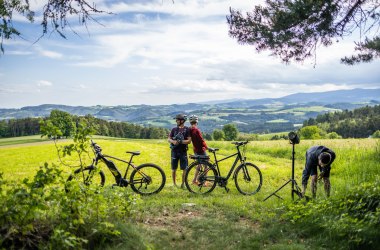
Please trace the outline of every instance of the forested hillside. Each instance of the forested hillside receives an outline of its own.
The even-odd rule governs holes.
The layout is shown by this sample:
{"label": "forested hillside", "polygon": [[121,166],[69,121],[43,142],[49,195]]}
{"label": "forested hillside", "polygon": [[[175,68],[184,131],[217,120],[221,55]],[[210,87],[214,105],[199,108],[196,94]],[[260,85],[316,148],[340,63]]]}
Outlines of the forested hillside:
{"label": "forested hillside", "polygon": [[241,132],[250,133],[269,133],[293,130],[299,128],[305,120],[316,117],[317,115],[346,109],[350,110],[368,105],[371,106],[380,104],[380,89],[355,89],[351,90],[344,90],[323,92],[307,93],[300,93],[278,98],[228,100],[206,103],[195,103],[164,105],[160,105],[104,106],[100,105],[88,107],[46,104],[42,105],[25,107],[18,109],[0,109],[0,120],[6,120],[31,117],[46,117],[50,115],[51,110],[57,109],[78,116],[92,115],[97,118],[109,121],[115,121],[131,123],[146,127],[159,127],[170,129],[173,125],[173,117],[179,113],[184,113],[188,115],[194,114],[199,116],[201,130],[206,133],[211,133],[216,129],[221,129],[224,125],[232,123],[236,125]]}
{"label": "forested hillside", "polygon": [[320,128],[329,133],[333,132],[337,133],[344,138],[364,138],[369,136],[373,134],[376,130],[380,130],[380,104],[372,107],[368,106],[349,111],[350,110],[345,110],[341,112],[332,112],[320,115],[315,118],[311,118],[303,123],[304,126],[309,126],[316,125]]}
{"label": "forested hillside", "polygon": [[83,117],[72,115],[63,111],[53,110],[50,116],[43,118],[26,118],[20,119],[0,120],[0,138],[32,135],[36,135],[40,133],[40,122],[49,119],[55,120],[57,124],[60,124],[64,136],[70,136],[80,119],[84,119],[91,120],[91,123],[95,125],[96,130],[96,134],[101,135],[114,137],[148,139],[153,139],[166,138],[168,134],[168,129],[150,126],[146,127],[126,122],[120,122],[108,121],[96,118],[90,115],[82,116]]}
{"label": "forested hillside", "polygon": [[[59,121],[68,127],[64,129],[64,136],[69,136],[72,129],[74,129],[79,120],[84,118],[91,121],[96,127],[96,134],[101,135],[114,137],[129,138],[152,139],[165,138],[168,133],[169,129],[156,126],[144,126],[125,122],[107,121],[102,119],[96,118],[91,115],[80,116],[72,115],[66,112],[54,109],[49,117],[41,118],[28,118],[4,120],[0,120],[0,138],[33,135],[40,134],[40,120],[52,119],[52,113]],[[348,110],[331,112],[319,115],[315,118],[311,118],[303,122],[303,127],[316,125],[325,132],[330,133],[334,132],[344,138],[364,138],[368,137],[378,130],[380,130],[380,104],[372,107],[368,106],[352,110]],[[279,121],[271,125],[276,126],[278,131],[288,131],[294,128],[287,123]],[[234,115],[235,119],[242,120],[241,123],[237,123],[240,132],[246,132],[240,129],[243,121],[249,123],[249,120],[245,120],[240,116]],[[219,123],[215,121],[213,128],[218,128]],[[265,129],[264,124],[262,129]]]}

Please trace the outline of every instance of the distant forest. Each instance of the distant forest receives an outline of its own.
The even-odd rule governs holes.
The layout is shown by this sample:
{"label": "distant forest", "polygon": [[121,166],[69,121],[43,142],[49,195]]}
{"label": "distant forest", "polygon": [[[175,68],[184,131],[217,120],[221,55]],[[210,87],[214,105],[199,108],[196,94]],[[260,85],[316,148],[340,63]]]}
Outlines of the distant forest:
{"label": "distant forest", "polygon": [[[328,133],[335,132],[344,138],[365,138],[373,134],[375,131],[380,130],[380,104],[372,107],[368,106],[356,109],[351,111],[345,110],[341,112],[332,112],[320,115],[315,118],[311,118],[303,122],[303,126],[311,126],[315,125],[322,129]],[[126,122],[122,122],[108,121],[97,118],[90,115],[82,116],[75,116],[63,111],[54,110],[51,112],[58,116],[63,115],[69,117],[69,122],[74,124],[78,123],[80,119],[86,119],[91,121],[96,127],[96,134],[107,136],[125,138],[148,139],[159,139],[167,137],[169,130],[165,128],[151,126],[147,127]],[[28,118],[4,120],[0,120],[0,138],[33,135],[40,134],[40,121],[52,118],[50,116],[45,118]],[[290,130],[285,127],[283,131]]]}
{"label": "distant forest", "polygon": [[[82,117],[70,115],[71,114],[61,111],[55,110],[54,112],[61,114],[64,114],[69,117],[69,121],[64,122],[76,124],[82,119],[90,120],[92,124],[94,124],[96,128],[96,134],[101,135],[114,137],[144,139],[156,139],[167,138],[169,132],[167,128],[151,127],[146,127],[125,122],[116,122],[99,119],[89,115]],[[4,120],[0,121],[0,138],[10,137],[14,137],[40,134],[40,121],[52,118],[47,116],[46,118],[28,118]],[[68,137],[68,134],[64,135]]]}
{"label": "distant forest", "polygon": [[315,125],[322,129],[328,133],[335,132],[344,138],[364,138],[372,135],[375,131],[380,130],[380,104],[372,107],[368,106],[352,110],[352,111],[345,110],[341,112],[332,112],[319,115],[315,118],[311,118],[304,122],[302,126],[310,126]]}

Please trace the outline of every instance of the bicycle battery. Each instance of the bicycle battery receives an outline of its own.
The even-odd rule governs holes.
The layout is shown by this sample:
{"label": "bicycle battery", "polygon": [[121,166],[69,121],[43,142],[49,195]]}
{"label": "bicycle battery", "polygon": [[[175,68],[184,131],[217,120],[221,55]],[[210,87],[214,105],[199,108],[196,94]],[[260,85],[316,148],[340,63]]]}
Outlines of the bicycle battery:
{"label": "bicycle battery", "polygon": [[118,169],[116,167],[115,163],[112,161],[104,158],[102,159],[109,169],[116,179],[117,181],[121,179],[119,178],[122,178],[122,176]]}

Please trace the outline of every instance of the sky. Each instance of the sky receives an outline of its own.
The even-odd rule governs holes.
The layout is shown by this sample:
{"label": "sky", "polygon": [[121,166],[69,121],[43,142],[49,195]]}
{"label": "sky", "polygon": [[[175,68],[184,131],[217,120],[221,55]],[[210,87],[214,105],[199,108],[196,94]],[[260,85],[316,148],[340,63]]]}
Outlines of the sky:
{"label": "sky", "polygon": [[46,104],[56,104],[89,106],[98,105],[114,106],[119,105],[159,105],[204,102],[215,100],[275,98],[301,92],[305,93],[358,88],[380,88],[380,60],[367,64],[347,66],[340,63],[340,57],[352,54],[354,46],[353,40],[359,41],[361,37],[355,36],[347,37],[330,47],[318,47],[316,57],[301,63],[284,64],[278,58],[270,56],[270,52],[256,53],[254,46],[242,45],[228,35],[228,25],[226,19],[230,7],[246,12],[251,11],[255,5],[262,4],[262,0],[169,0],[99,0],[95,1],[97,8],[113,13],[95,15],[96,22],[89,21],[86,26],[80,25],[77,18],[70,19],[70,26],[65,29],[66,40],[55,33],[50,33],[40,38],[42,31],[40,13],[45,1],[29,0],[36,13],[35,22],[31,23],[21,16],[14,16],[14,26],[22,33],[21,37],[4,41],[4,54],[0,55],[0,108],[16,108]]}

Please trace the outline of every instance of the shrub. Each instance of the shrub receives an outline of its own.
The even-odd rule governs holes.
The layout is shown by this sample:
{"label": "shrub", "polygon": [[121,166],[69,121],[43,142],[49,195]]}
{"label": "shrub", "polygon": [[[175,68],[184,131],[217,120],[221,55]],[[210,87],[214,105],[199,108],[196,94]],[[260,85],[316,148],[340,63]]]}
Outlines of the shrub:
{"label": "shrub", "polygon": [[32,180],[26,179],[21,183],[9,183],[0,176],[0,222],[1,226],[0,233],[0,248],[12,249],[31,248],[74,249],[88,248],[95,245],[99,247],[124,241],[126,237],[115,226],[116,222],[126,222],[131,215],[131,207],[136,201],[136,196],[126,193],[125,189],[102,189],[96,190],[90,186],[86,186],[78,182],[72,182],[67,193],[63,183],[65,182],[58,167],[45,164],[36,174]]}
{"label": "shrub", "polygon": [[343,137],[341,136],[335,132],[331,132],[331,133],[326,134],[326,138],[329,139],[340,139]]}
{"label": "shrub", "polygon": [[237,138],[238,141],[258,141],[259,139],[259,138],[258,134],[251,134],[243,133],[239,133],[238,137]]}
{"label": "shrub", "polygon": [[321,139],[321,134],[322,136],[323,132],[319,127],[312,125],[314,126],[307,126],[300,129],[300,135],[302,139]]}
{"label": "shrub", "polygon": [[325,239],[324,244],[331,244],[335,241],[341,244],[348,244],[341,248],[370,249],[376,249],[380,243],[380,232],[378,228],[380,224],[380,182],[379,180],[374,183],[364,183],[353,189],[346,195],[325,200],[315,201],[304,204],[303,203],[289,204],[285,209],[283,216],[285,219],[304,231],[304,234],[314,237]]}
{"label": "shrub", "polygon": [[372,138],[380,138],[380,130],[375,131],[372,135]]}

